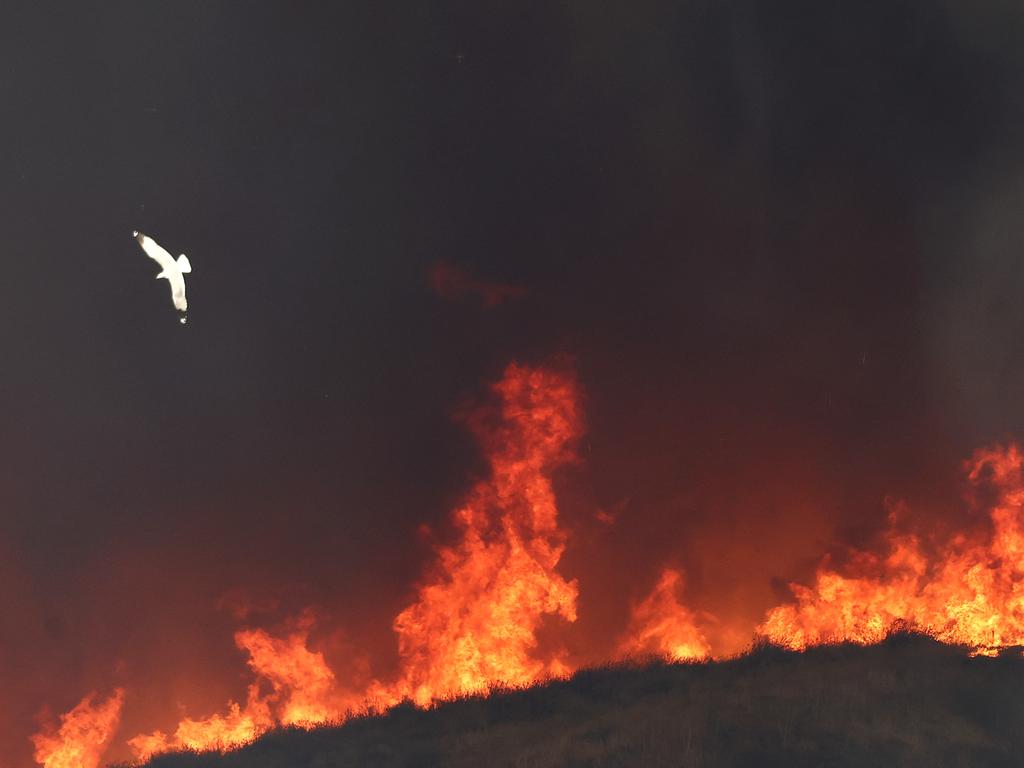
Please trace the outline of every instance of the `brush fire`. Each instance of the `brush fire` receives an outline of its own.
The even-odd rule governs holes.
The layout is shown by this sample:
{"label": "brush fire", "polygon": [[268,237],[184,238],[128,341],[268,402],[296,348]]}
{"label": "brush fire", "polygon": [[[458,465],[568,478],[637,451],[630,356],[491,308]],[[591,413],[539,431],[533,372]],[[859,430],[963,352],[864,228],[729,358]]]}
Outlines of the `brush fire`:
{"label": "brush fire", "polygon": [[[495,686],[524,686],[574,673],[584,655],[571,653],[560,637],[577,621],[580,595],[588,586],[559,570],[574,533],[561,521],[553,478],[562,467],[580,464],[577,447],[584,428],[580,384],[570,369],[512,364],[491,390],[493,403],[466,411],[461,418],[481,447],[488,466],[451,515],[452,540],[435,546],[434,558],[391,625],[400,665],[391,677],[374,677],[357,688],[336,674],[310,639],[317,618],[309,612],[277,635],[258,627],[239,627],[233,642],[246,661],[250,676],[245,701],[229,701],[217,712],[185,714],[170,733],[155,730],[132,735],[117,732],[122,712],[132,707],[132,687],[87,695],[32,737],[37,763],[46,768],[97,768],[118,738],[139,762],[171,750],[231,750],[278,726],[311,727],[343,721],[353,713],[381,710],[408,699],[420,707],[463,694],[485,694]],[[986,506],[990,525],[937,542],[908,528],[906,507],[894,503],[887,528],[877,549],[847,551],[840,567],[824,556],[811,583],[790,585],[791,597],[771,609],[749,634],[795,650],[844,640],[867,645],[881,641],[895,628],[910,626],[946,642],[969,646],[976,654],[994,654],[1007,647],[1024,644],[1024,546],[1022,450],[1013,445],[979,450],[964,467],[969,487],[988,490]],[[719,657],[704,629],[729,617],[688,607],[685,573],[667,564],[654,585],[631,605],[630,617],[614,647],[613,658],[653,654],[681,662]]]}

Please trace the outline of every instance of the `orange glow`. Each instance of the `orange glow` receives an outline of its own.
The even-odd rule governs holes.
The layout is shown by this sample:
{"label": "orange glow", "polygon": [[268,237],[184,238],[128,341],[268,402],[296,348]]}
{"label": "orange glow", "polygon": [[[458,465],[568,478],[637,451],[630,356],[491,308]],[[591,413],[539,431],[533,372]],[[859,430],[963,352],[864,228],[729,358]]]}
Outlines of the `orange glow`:
{"label": "orange glow", "polygon": [[453,518],[461,536],[455,544],[439,548],[436,573],[419,588],[416,601],[396,616],[394,624],[403,665],[399,682],[390,688],[391,698],[408,697],[421,704],[449,695],[485,690],[497,683],[526,685],[546,676],[566,674],[569,668],[561,653],[538,653],[535,635],[545,616],[558,616],[569,622],[576,620],[577,583],[561,577],[555,570],[564,550],[566,535],[558,526],[556,502],[550,479],[551,471],[574,458],[571,446],[581,430],[576,383],[569,375],[512,365],[494,389],[501,400],[498,424],[484,424],[483,413],[470,420],[488,455],[492,476],[477,483]]}
{"label": "orange glow", "polygon": [[60,716],[60,727],[48,727],[31,737],[35,747],[34,759],[45,768],[96,768],[119,721],[124,696],[122,690],[118,689],[104,703],[94,704],[95,693],[88,694],[72,710]]}
{"label": "orange glow", "polygon": [[[407,698],[422,706],[455,695],[485,692],[499,685],[522,686],[574,672],[575,664],[550,630],[576,620],[578,584],[557,572],[569,535],[561,526],[551,475],[576,459],[574,445],[582,431],[578,387],[571,374],[511,364],[493,390],[496,406],[468,412],[464,418],[483,448],[489,467],[452,514],[455,530],[450,543],[437,546],[434,561],[407,605],[393,620],[399,663],[394,675],[365,684],[369,670],[342,686],[320,652],[310,645],[311,613],[303,616],[282,633],[243,627],[233,637],[253,676],[244,704],[230,700],[222,711],[200,719],[182,718],[170,735],[156,730],[128,741],[138,760],[172,750],[225,751],[247,744],[272,727],[342,722],[350,711],[385,708]],[[791,584],[794,601],[771,608],[754,632],[795,650],[832,641],[877,642],[903,624],[987,654],[1024,642],[1024,453],[1016,446],[978,451],[965,468],[976,497],[987,499],[985,530],[937,540],[907,531],[897,508],[877,550],[849,552],[841,567],[824,558],[811,584]],[[655,654],[681,660],[711,657],[711,644],[701,629],[701,618],[683,602],[684,578],[681,570],[664,568],[651,592],[632,606],[630,622],[615,650],[618,655]],[[96,768],[118,722],[123,695],[119,690],[108,701],[96,705],[92,694],[61,718],[61,725],[33,736],[37,761],[46,768]],[[747,619],[735,631],[747,633],[753,622]]]}
{"label": "orange glow", "polygon": [[307,636],[305,632],[296,632],[284,638],[276,638],[261,630],[242,630],[235,634],[236,645],[250,653],[249,665],[256,674],[272,683],[273,697],[280,702],[278,720],[282,725],[299,725],[307,727],[327,722],[339,716],[331,702],[335,678],[320,652],[310,652],[306,646]]}
{"label": "orange glow", "polygon": [[477,483],[453,517],[459,533],[456,543],[438,548],[436,570],[417,591],[417,599],[394,619],[402,667],[395,681],[374,681],[360,696],[342,695],[322,655],[307,648],[308,626],[280,638],[256,628],[237,631],[235,644],[249,655],[248,666],[271,690],[261,695],[259,682],[251,686],[245,707],[230,701],[226,712],[201,720],[183,719],[171,737],[158,731],[134,737],[129,743],[139,761],[165,751],[185,749],[223,751],[248,743],[274,725],[310,726],[343,719],[347,711],[390,706],[407,697],[422,705],[452,695],[484,691],[497,684],[526,685],[545,677],[566,675],[573,671],[562,652],[538,650],[536,632],[547,615],[576,620],[577,584],[560,576],[555,569],[564,550],[566,535],[560,528],[550,472],[575,458],[571,445],[581,431],[576,382],[570,375],[512,365],[493,389],[500,402],[497,414],[479,410],[467,419],[489,455],[490,477]]}
{"label": "orange glow", "polygon": [[175,750],[224,751],[249,743],[265,731],[277,725],[296,725],[308,727],[341,718],[334,702],[334,676],[320,652],[311,652],[306,646],[308,630],[300,630],[281,638],[275,637],[262,630],[239,630],[235,636],[236,645],[249,653],[248,664],[258,678],[267,682],[271,690],[265,695],[261,694],[259,682],[249,686],[247,702],[243,708],[236,702],[228,702],[226,713],[199,720],[184,718],[170,737],[159,731],[137,736],[128,742],[138,759],[145,760],[155,754]]}
{"label": "orange glow", "polygon": [[825,642],[846,640],[864,644],[877,642],[900,623],[929,633],[942,641],[968,645],[977,653],[991,654],[1003,647],[1024,644],[1024,521],[1022,515],[1024,488],[1021,476],[1022,454],[1018,446],[978,451],[968,465],[968,480],[974,485],[990,484],[996,495],[990,512],[991,530],[984,537],[957,536],[945,544],[941,560],[930,563],[917,536],[888,533],[884,555],[855,552],[845,574],[831,569],[827,560],[822,563],[813,586],[790,585],[797,602],[772,608],[758,631],[779,644],[798,649]]}
{"label": "orange glow", "polygon": [[653,591],[641,602],[633,607],[630,627],[618,650],[620,655],[650,653],[678,660],[705,659],[710,653],[710,646],[696,625],[693,613],[679,602],[678,595],[683,586],[683,574],[677,570],[666,567]]}
{"label": "orange glow", "polygon": [[160,731],[136,736],[128,741],[138,760],[144,761],[156,754],[174,750],[225,751],[247,744],[274,724],[266,701],[260,697],[258,685],[250,685],[247,705],[243,708],[236,702],[228,702],[226,714],[216,714],[201,720],[186,718],[180,722],[174,734],[169,737]]}
{"label": "orange glow", "polygon": [[521,298],[526,292],[522,287],[489,282],[475,278],[463,268],[440,260],[432,266],[430,272],[430,281],[435,293],[444,299],[457,300],[467,296],[477,296],[485,309],[495,308],[507,300]]}

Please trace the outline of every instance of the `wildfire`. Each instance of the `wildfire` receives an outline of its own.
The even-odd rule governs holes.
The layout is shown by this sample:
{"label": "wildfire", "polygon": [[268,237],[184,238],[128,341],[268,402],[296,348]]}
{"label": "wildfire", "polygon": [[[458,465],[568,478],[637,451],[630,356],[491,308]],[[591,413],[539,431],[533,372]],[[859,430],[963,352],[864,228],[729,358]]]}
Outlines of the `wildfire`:
{"label": "wildfire", "polygon": [[696,624],[694,615],[688,608],[679,602],[678,595],[683,586],[683,576],[680,571],[666,567],[654,589],[645,599],[633,607],[631,623],[626,638],[617,649],[622,656],[637,653],[650,653],[678,660],[702,659],[710,656],[710,646]]}
{"label": "wildfire", "polygon": [[266,730],[276,725],[298,725],[306,728],[340,718],[334,691],[334,676],[320,653],[310,651],[306,646],[308,635],[308,626],[280,638],[258,629],[238,631],[235,635],[236,646],[249,653],[248,665],[259,678],[270,685],[270,693],[261,694],[259,681],[250,685],[245,707],[229,701],[226,713],[199,720],[184,718],[170,737],[160,731],[137,736],[128,741],[138,759],[143,761],[156,754],[173,750],[224,751],[249,743]]}
{"label": "wildfire", "polygon": [[267,704],[259,695],[258,684],[250,686],[247,706],[243,709],[235,702],[229,702],[226,715],[216,714],[201,720],[186,718],[180,722],[174,734],[170,737],[160,731],[136,736],[128,741],[138,759],[143,762],[156,754],[172,750],[224,751],[249,743],[273,723]]}
{"label": "wildfire", "polygon": [[250,653],[249,665],[256,674],[270,682],[273,690],[271,697],[280,700],[278,719],[281,724],[308,727],[324,723],[337,718],[338,714],[333,704],[334,675],[327,665],[321,653],[307,650],[307,633],[302,631],[293,633],[284,638],[276,638],[261,630],[243,630],[235,634],[236,645]]}
{"label": "wildfire", "polygon": [[[139,761],[169,750],[225,751],[248,743],[270,728],[285,725],[305,727],[344,720],[348,712],[385,707],[409,698],[421,706],[454,695],[486,691],[499,684],[525,685],[573,671],[566,651],[537,639],[546,621],[574,622],[579,586],[557,572],[569,535],[560,527],[551,473],[575,459],[574,446],[582,431],[578,386],[572,374],[511,364],[493,390],[497,404],[470,412],[464,419],[485,450],[490,472],[474,484],[453,514],[454,541],[436,548],[436,559],[407,607],[392,620],[401,664],[393,677],[344,690],[320,651],[310,647],[311,613],[277,634],[251,627],[238,630],[233,638],[253,674],[244,705],[230,700],[223,711],[202,719],[183,718],[170,735],[157,731],[136,736],[128,742]],[[879,641],[902,623],[929,632],[942,641],[965,644],[981,654],[1024,643],[1024,454],[1015,446],[978,451],[966,467],[971,486],[988,491],[990,529],[982,536],[959,535],[938,543],[902,531],[895,513],[877,552],[852,551],[841,569],[823,559],[812,585],[791,584],[794,602],[770,609],[755,632],[794,649],[842,639],[865,644]],[[665,567],[652,591],[632,607],[631,621],[617,649],[618,654],[653,653],[676,659],[701,659],[713,655],[697,615],[682,602],[683,572]],[[33,736],[36,760],[45,768],[96,768],[118,722],[124,694],[120,690],[99,705],[90,693],[55,726]]]}
{"label": "wildfire", "polygon": [[566,535],[558,526],[555,498],[550,479],[551,471],[574,458],[571,446],[580,433],[577,387],[571,375],[512,365],[494,389],[500,403],[496,415],[483,408],[466,419],[487,452],[491,473],[475,485],[453,518],[460,535],[454,545],[439,547],[436,571],[418,590],[417,599],[394,619],[402,665],[396,681],[372,683],[360,696],[342,696],[322,655],[307,648],[309,622],[282,638],[258,629],[239,630],[234,637],[237,646],[248,653],[248,666],[271,690],[261,695],[259,682],[251,685],[245,707],[230,701],[226,712],[200,720],[183,719],[171,737],[159,731],[132,738],[129,743],[140,761],[167,750],[227,750],[249,742],[276,724],[310,726],[342,719],[348,709],[388,706],[408,697],[422,705],[446,696],[483,691],[498,683],[526,685],[546,676],[566,674],[571,669],[561,653],[537,651],[536,633],[545,616],[554,615],[574,622],[578,586],[554,571],[564,550]]}
{"label": "wildfire", "polygon": [[478,482],[453,518],[461,534],[456,544],[439,549],[437,574],[418,590],[418,599],[394,619],[404,671],[391,693],[423,704],[447,695],[485,690],[496,683],[526,685],[546,676],[567,673],[568,665],[560,654],[539,655],[536,651],[536,632],[545,616],[555,615],[572,622],[576,618],[577,583],[563,579],[555,570],[564,549],[566,536],[558,527],[556,503],[549,472],[574,458],[571,445],[581,430],[575,382],[569,375],[512,365],[494,389],[500,399],[499,422],[492,425],[479,413],[469,420],[489,456],[491,478]]}
{"label": "wildfire", "polygon": [[34,756],[36,761],[46,768],[96,768],[119,721],[124,697],[123,690],[118,689],[105,702],[94,704],[95,692],[88,694],[71,710],[60,716],[60,727],[49,726],[31,737],[35,748]]}
{"label": "wildfire", "polygon": [[797,602],[772,609],[758,631],[779,644],[798,649],[826,642],[847,640],[864,644],[877,642],[900,623],[929,633],[946,642],[968,645],[978,653],[995,653],[1002,647],[1024,644],[1024,521],[1022,515],[1024,492],[1021,475],[1022,453],[1017,446],[978,451],[968,465],[968,479],[974,486],[990,482],[997,498],[990,511],[991,533],[980,540],[959,536],[946,543],[941,562],[929,562],[917,536],[888,532],[884,555],[856,552],[845,575],[830,568],[827,559],[819,569],[813,586],[790,585]]}

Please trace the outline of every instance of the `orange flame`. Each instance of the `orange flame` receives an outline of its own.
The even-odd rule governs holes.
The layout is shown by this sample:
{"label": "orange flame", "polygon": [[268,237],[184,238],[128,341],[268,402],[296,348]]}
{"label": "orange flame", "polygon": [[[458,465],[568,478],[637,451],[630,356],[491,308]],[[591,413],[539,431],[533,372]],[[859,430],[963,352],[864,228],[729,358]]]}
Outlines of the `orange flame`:
{"label": "orange flame", "polygon": [[[309,726],[342,719],[352,710],[385,707],[408,697],[421,706],[452,695],[486,691],[498,684],[528,685],[546,677],[568,674],[574,668],[565,651],[543,647],[537,638],[545,620],[575,621],[578,585],[557,572],[568,536],[559,524],[551,473],[576,458],[572,448],[582,429],[576,381],[569,373],[511,365],[496,386],[497,410],[478,409],[466,419],[487,452],[490,474],[475,484],[453,516],[458,535],[452,544],[438,547],[436,565],[417,590],[415,600],[394,618],[401,667],[393,680],[372,682],[364,691],[341,691],[322,654],[309,648],[309,617],[281,636],[257,628],[236,631],[235,644],[248,654],[248,665],[255,676],[244,705],[231,701],[225,711],[200,720],[184,718],[170,736],[158,731],[128,741],[140,761],[169,750],[225,751],[249,742],[278,724]],[[755,631],[794,650],[835,640],[875,643],[903,624],[987,654],[1024,642],[1024,453],[1016,446],[978,451],[967,466],[969,483],[990,492],[989,529],[985,534],[924,542],[918,535],[898,532],[894,514],[880,553],[853,551],[842,570],[823,560],[812,585],[791,584],[794,602],[772,608]],[[682,603],[683,572],[667,567],[648,596],[633,606],[630,625],[617,649],[620,654],[655,653],[678,659],[707,658],[711,650],[695,614]],[[96,768],[119,718],[123,696],[119,689],[108,701],[95,706],[92,693],[61,718],[61,725],[33,736],[37,761],[46,768]],[[931,544],[944,556],[931,559]]]}
{"label": "orange flame", "polygon": [[226,714],[215,714],[200,720],[185,718],[179,723],[173,735],[169,737],[160,731],[136,736],[128,741],[138,760],[145,761],[157,754],[170,751],[184,750],[205,751],[226,751],[249,743],[274,724],[267,702],[260,696],[258,685],[254,684],[249,687],[247,704],[244,709],[236,702],[229,701]]}
{"label": "orange flame", "polygon": [[309,651],[306,646],[307,636],[305,632],[293,633],[284,638],[276,638],[261,630],[242,630],[235,634],[236,645],[250,653],[249,665],[256,674],[270,681],[273,689],[273,697],[281,701],[278,721],[284,725],[300,725],[306,727],[324,723],[337,718],[338,714],[331,703],[334,678],[321,653]]}
{"label": "orange flame", "polygon": [[111,697],[101,704],[94,704],[95,692],[88,694],[71,710],[60,716],[60,728],[50,726],[31,737],[35,747],[34,757],[37,762],[46,768],[96,768],[119,721],[124,696],[123,690],[117,689]]}
{"label": "orange flame", "polygon": [[565,534],[558,526],[556,504],[549,473],[575,457],[570,446],[581,430],[576,383],[572,377],[550,371],[511,365],[494,389],[501,401],[499,425],[485,425],[479,414],[472,421],[477,435],[488,451],[492,477],[477,483],[464,505],[453,516],[462,536],[457,543],[439,549],[437,574],[419,589],[417,600],[398,615],[394,621],[403,665],[401,679],[392,689],[392,696],[409,697],[421,704],[452,694],[486,690],[497,682],[524,686],[545,676],[564,674],[569,668],[561,653],[538,654],[536,633],[545,616],[555,615],[572,622],[576,617],[577,584],[560,576],[555,569],[565,548]]}
{"label": "orange flame", "polygon": [[618,651],[621,656],[639,653],[651,653],[677,660],[701,659],[710,656],[710,646],[696,624],[694,614],[678,600],[678,594],[682,589],[684,580],[681,572],[671,568],[665,568],[654,590],[641,602],[633,607],[631,622],[626,638],[621,642]]}
{"label": "orange flame", "polygon": [[576,619],[577,584],[560,576],[555,569],[564,550],[566,535],[560,528],[550,472],[575,458],[570,446],[581,431],[576,382],[570,375],[512,365],[494,389],[500,400],[497,423],[489,423],[492,414],[480,410],[468,420],[490,456],[491,477],[475,484],[464,505],[453,514],[461,536],[455,544],[439,548],[436,574],[418,589],[417,600],[394,619],[402,665],[396,682],[373,682],[361,696],[342,696],[322,655],[307,649],[308,627],[279,638],[257,629],[240,630],[235,636],[236,645],[249,654],[249,668],[272,689],[265,695],[253,684],[245,707],[229,701],[228,711],[202,720],[183,719],[171,737],[158,731],[133,738],[129,743],[140,761],[167,750],[227,750],[249,742],[274,725],[311,725],[341,720],[349,709],[389,706],[407,697],[422,705],[446,696],[486,690],[497,683],[525,685],[549,675],[563,675],[571,671],[563,652],[539,652],[535,635],[546,616],[558,616],[570,622]]}
{"label": "orange flame", "polygon": [[158,753],[186,749],[198,751],[226,751],[250,742],[274,725],[295,725],[310,727],[340,718],[340,713],[334,703],[334,676],[320,652],[312,652],[306,647],[308,627],[280,638],[258,629],[238,631],[235,635],[236,645],[249,653],[248,664],[260,679],[270,682],[271,692],[261,696],[259,683],[250,684],[246,705],[243,709],[237,702],[229,702],[226,714],[216,714],[201,720],[183,719],[171,737],[159,731],[137,736],[128,742],[138,760],[146,760]]}
{"label": "orange flame", "polygon": [[971,484],[991,483],[997,499],[990,512],[991,534],[978,541],[960,535],[947,542],[943,562],[929,562],[916,535],[887,534],[887,552],[884,556],[855,552],[846,576],[830,568],[827,559],[819,569],[814,586],[790,585],[797,602],[772,608],[758,631],[776,643],[796,649],[827,642],[847,640],[864,644],[877,642],[898,625],[905,624],[931,634],[942,641],[970,646],[977,653],[993,654],[1004,647],[1024,644],[1024,484],[1021,477],[1022,453],[1018,446],[978,451],[968,465]]}

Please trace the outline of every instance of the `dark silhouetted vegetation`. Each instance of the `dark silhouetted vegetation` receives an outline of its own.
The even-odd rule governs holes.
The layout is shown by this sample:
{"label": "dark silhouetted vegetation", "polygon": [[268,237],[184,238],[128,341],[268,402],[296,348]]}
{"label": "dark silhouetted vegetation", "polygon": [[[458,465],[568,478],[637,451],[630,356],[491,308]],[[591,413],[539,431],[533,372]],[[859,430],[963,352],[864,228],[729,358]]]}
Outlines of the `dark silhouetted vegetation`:
{"label": "dark silhouetted vegetation", "polygon": [[903,766],[1024,766],[1024,663],[1019,650],[993,658],[971,658],[964,649],[942,645],[927,637],[900,632],[878,646],[831,645],[796,653],[763,644],[737,660],[700,664],[637,663],[586,670],[563,682],[446,702],[427,712],[405,704],[382,716],[357,718],[335,728],[273,731],[247,747],[228,754],[180,754],[157,757],[149,768],[428,768],[432,766],[514,768],[646,766],[671,768]]}

